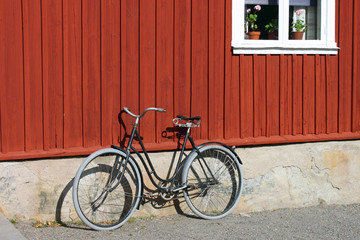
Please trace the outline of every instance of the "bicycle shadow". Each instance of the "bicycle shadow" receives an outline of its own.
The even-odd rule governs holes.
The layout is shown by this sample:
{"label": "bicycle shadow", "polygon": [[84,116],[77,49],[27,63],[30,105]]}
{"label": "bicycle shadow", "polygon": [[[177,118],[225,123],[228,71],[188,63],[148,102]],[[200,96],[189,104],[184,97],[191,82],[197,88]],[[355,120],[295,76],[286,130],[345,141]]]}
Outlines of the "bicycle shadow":
{"label": "bicycle shadow", "polygon": [[[99,198],[93,202],[93,207],[97,209],[100,212],[112,209],[112,211],[117,211],[121,209],[121,219],[130,213],[131,208],[136,200],[134,189],[132,189],[129,183],[128,176],[124,175],[120,184],[117,188],[121,188],[121,192],[126,192],[124,198],[119,199],[117,193],[115,193],[110,197],[111,194],[102,195],[104,187],[112,178],[103,178],[103,181],[97,181],[95,182],[92,180],[97,179],[101,176],[108,176],[108,173],[111,172],[112,166],[105,164],[99,164],[84,171],[80,178],[81,186],[79,184],[79,192],[86,195],[79,196],[79,202],[86,202],[90,199],[94,199],[94,196],[99,196]],[[61,193],[57,203],[55,216],[55,220],[63,226],[65,227],[81,229],[90,229],[81,222],[80,217],[74,216],[76,210],[69,205],[69,198],[73,194],[71,194],[73,187],[74,177],[65,187]],[[66,215],[72,221],[65,220],[62,218],[64,208],[72,208],[73,213],[68,211]],[[88,180],[92,184],[85,184]],[[111,203],[111,207],[109,207],[109,202]]]}
{"label": "bicycle shadow", "polygon": [[[72,206],[69,205],[73,203],[69,199],[72,195],[72,190],[74,179],[74,177],[65,187],[61,193],[56,206],[55,217],[55,221],[59,223],[64,227],[79,229],[90,230],[92,229],[86,227],[85,225],[81,226],[80,223],[81,220],[77,216],[74,209],[72,211]],[[66,217],[62,216],[64,215],[68,215]],[[78,225],[80,226],[75,226]]]}

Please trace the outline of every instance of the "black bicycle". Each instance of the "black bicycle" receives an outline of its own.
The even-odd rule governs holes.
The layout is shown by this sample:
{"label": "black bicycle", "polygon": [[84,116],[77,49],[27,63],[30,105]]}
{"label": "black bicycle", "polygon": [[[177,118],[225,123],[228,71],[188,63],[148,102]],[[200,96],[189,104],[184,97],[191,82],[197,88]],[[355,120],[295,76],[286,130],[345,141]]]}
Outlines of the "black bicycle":
{"label": "black bicycle", "polygon": [[[182,191],[185,199],[191,210],[201,218],[210,219],[222,218],[231,212],[237,204],[241,195],[243,183],[240,158],[229,146],[218,142],[209,142],[196,146],[190,134],[191,128],[200,126],[200,117],[190,117],[178,116],[173,120],[173,124],[184,130],[184,138],[180,154],[172,177],[161,179],[155,170],[137,129],[140,119],[150,110],[165,112],[166,110],[159,108],[148,108],[140,115],[133,114],[128,108],[124,107],[124,111],[135,119],[126,150],[116,146],[100,150],[93,153],[82,163],[75,176],[73,187],[73,199],[76,212],[84,223],[95,230],[108,230],[115,229],[123,225],[140,205],[142,198],[146,196],[143,191],[144,184],[141,169],[132,154],[136,154],[141,161],[152,183],[157,188],[160,195],[166,200],[171,200],[173,196]],[[146,160],[142,156],[132,145],[135,137],[138,141]],[[189,154],[185,155],[185,147],[188,140],[193,148]]]}

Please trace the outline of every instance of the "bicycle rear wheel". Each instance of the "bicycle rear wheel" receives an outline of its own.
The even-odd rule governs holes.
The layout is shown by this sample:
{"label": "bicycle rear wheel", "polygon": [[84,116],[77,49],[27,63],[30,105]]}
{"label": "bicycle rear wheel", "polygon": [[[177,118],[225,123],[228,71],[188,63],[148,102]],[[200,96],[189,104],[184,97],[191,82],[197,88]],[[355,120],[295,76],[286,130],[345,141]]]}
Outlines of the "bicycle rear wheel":
{"label": "bicycle rear wheel", "polygon": [[124,165],[126,153],[113,149],[104,149],[96,152],[91,155],[83,162],[78,171],[74,180],[73,187],[73,198],[75,209],[78,215],[83,222],[90,227],[96,230],[110,230],[118,228],[126,222],[131,216],[141,200],[142,184],[142,180],[140,172],[137,166],[130,156],[124,170]]}
{"label": "bicycle rear wheel", "polygon": [[189,158],[185,164],[182,175],[182,182],[186,183],[187,187],[184,191],[184,196],[188,205],[193,212],[200,217],[206,219],[216,219],[224,217],[232,211],[237,204],[241,195],[243,182],[240,164],[235,155],[227,148],[217,145],[208,145],[200,148],[200,154],[195,153]]}

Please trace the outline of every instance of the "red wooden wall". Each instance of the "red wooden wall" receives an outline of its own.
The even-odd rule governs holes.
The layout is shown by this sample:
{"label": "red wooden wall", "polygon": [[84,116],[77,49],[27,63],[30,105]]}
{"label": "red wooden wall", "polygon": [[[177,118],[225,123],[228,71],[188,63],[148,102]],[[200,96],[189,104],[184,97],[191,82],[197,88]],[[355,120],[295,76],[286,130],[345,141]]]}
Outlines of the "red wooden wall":
{"label": "red wooden wall", "polygon": [[[87,154],[103,146],[117,144],[124,135],[124,130],[119,123],[118,114],[123,106],[127,106],[136,113],[152,106],[167,108],[167,114],[150,112],[142,122],[140,130],[148,147],[153,150],[172,149],[175,145],[170,132],[166,138],[162,131],[171,126],[171,119],[177,114],[202,116],[202,127],[194,131],[194,137],[200,141],[217,139],[235,145],[298,142],[325,140],[360,139],[360,28],[360,4],[358,0],[337,0],[336,29],[339,54],[335,56],[313,55],[231,55],[231,0],[0,0],[0,160],[38,158]],[[129,133],[130,118],[123,116]]]}

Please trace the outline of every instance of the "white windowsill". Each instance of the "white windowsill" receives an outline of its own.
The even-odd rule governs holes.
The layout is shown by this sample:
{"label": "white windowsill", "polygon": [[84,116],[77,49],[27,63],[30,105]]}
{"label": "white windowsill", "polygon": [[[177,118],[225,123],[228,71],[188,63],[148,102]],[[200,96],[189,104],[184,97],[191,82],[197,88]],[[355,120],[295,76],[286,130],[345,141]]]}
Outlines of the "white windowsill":
{"label": "white windowsill", "polygon": [[[320,41],[304,42],[307,40],[290,40],[283,44],[276,44],[276,41],[263,40],[246,40],[239,44],[233,44],[233,54],[321,54],[336,55],[339,49],[336,45],[332,46],[327,46]],[[256,41],[256,43],[253,42]]]}

